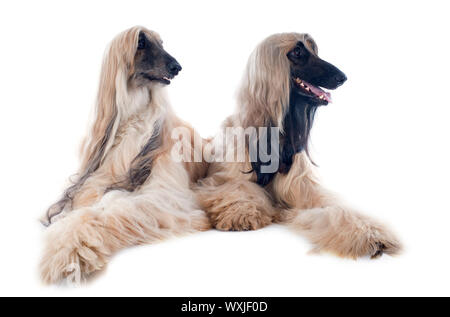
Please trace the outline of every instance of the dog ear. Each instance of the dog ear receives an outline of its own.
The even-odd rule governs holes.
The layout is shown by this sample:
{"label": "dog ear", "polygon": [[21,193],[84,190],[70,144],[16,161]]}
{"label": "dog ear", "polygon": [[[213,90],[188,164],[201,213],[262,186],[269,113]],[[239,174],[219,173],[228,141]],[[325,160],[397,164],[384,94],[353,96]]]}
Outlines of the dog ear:
{"label": "dog ear", "polygon": [[249,59],[239,94],[240,103],[248,113],[247,118],[252,121],[249,125],[256,126],[265,126],[268,121],[272,121],[275,126],[281,127],[283,116],[287,108],[290,88],[290,66],[283,46],[279,46],[277,41],[271,41],[269,39],[259,45],[253,52]]}
{"label": "dog ear", "polygon": [[115,137],[121,118],[120,100],[119,96],[127,96],[127,82],[130,69],[133,65],[133,61],[137,44],[137,40],[141,27],[134,27],[118,35],[111,43],[103,60],[97,97],[94,120],[88,135],[83,142],[80,150],[81,158],[81,165],[79,169],[76,181],[68,188],[64,192],[62,198],[50,207],[47,212],[47,221],[49,225],[52,218],[62,212],[66,205],[70,205],[74,197],[83,185],[86,180],[99,168],[107,153],[113,145]]}
{"label": "dog ear", "polygon": [[83,146],[81,151],[82,161],[80,172],[91,170],[91,172],[96,170],[113,144],[114,140],[122,114],[127,110],[124,105],[127,104],[128,90],[128,81],[130,73],[134,66],[134,58],[140,34],[143,33],[142,27],[137,26],[125,31],[117,36],[111,43],[103,61],[97,98],[95,118],[91,131]]}
{"label": "dog ear", "polygon": [[310,157],[309,152],[309,141],[310,133],[313,123],[317,107],[303,102],[298,100],[295,92],[291,93],[289,110],[286,115],[283,122],[284,130],[284,134],[280,143],[280,164],[279,173],[288,173],[293,163],[294,157],[297,153],[304,151],[312,163],[315,164]]}
{"label": "dog ear", "polygon": [[[290,103],[289,108],[283,120],[283,129],[279,144],[278,160],[279,164],[277,171],[270,173],[262,173],[261,167],[269,164],[261,162],[258,155],[255,161],[252,161],[252,171],[257,175],[257,183],[263,187],[269,184],[278,172],[286,175],[290,170],[296,154],[304,151],[313,165],[314,163],[310,157],[309,152],[308,145],[310,133],[313,123],[317,107],[308,104],[298,99],[294,91],[290,97]],[[257,153],[258,147],[261,146],[261,142],[267,142],[265,148],[270,149],[271,140],[270,133],[266,136],[259,135],[257,143],[248,145],[253,147],[254,153]]]}

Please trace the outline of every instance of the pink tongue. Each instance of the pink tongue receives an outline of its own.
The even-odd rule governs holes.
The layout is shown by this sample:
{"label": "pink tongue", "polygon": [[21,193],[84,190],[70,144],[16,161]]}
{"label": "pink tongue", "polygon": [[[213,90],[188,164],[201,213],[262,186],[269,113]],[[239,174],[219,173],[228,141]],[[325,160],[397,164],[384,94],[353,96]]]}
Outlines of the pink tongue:
{"label": "pink tongue", "polygon": [[312,85],[305,81],[303,81],[303,82],[317,97],[324,96],[324,100],[325,100],[329,103],[333,102],[332,101],[330,93],[324,91],[320,88]]}

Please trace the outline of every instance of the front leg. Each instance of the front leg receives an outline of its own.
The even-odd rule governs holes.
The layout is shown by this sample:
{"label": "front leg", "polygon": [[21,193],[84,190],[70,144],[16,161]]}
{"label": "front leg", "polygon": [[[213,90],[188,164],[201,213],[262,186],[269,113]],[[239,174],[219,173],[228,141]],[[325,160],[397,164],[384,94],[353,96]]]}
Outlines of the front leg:
{"label": "front leg", "polygon": [[401,245],[393,233],[384,226],[376,221],[347,208],[339,206],[331,206],[302,210],[296,210],[284,211],[287,213],[292,213],[286,223],[306,237],[313,243],[314,247],[313,251],[327,251],[343,257],[355,258],[365,256],[376,258],[380,256],[384,253],[392,255],[398,253],[401,249]]}
{"label": "front leg", "polygon": [[42,280],[46,283],[56,283],[70,276],[79,276],[79,279],[86,279],[90,274],[104,269],[112,252],[111,247],[106,243],[107,233],[103,224],[99,220],[95,212],[92,208],[78,209],[76,213],[71,213],[50,226],[46,231],[44,253],[40,264],[41,276]]}
{"label": "front leg", "polygon": [[245,180],[228,181],[221,185],[213,184],[211,179],[206,179],[197,190],[197,195],[203,210],[205,210],[212,224],[216,229],[226,231],[237,231],[256,230],[271,224],[275,213],[273,209],[272,204],[264,189],[252,182]]}
{"label": "front leg", "polygon": [[120,191],[112,191],[102,197],[99,203],[93,206],[81,208],[70,213],[64,218],[51,225],[47,230],[44,253],[40,267],[42,280],[47,283],[56,283],[73,274],[78,268],[81,279],[85,280],[90,277],[96,272],[104,269],[111,255],[125,247],[149,243],[175,235],[184,234],[197,231],[206,230],[210,227],[209,221],[203,211],[196,209],[197,205],[188,199],[182,200],[178,197],[165,196],[164,192],[159,194],[153,191],[138,194]]}
{"label": "front leg", "polygon": [[296,156],[293,166],[287,175],[277,175],[272,188],[276,199],[291,208],[282,211],[278,220],[289,225],[307,237],[314,245],[314,251],[328,251],[343,257],[355,258],[368,255],[375,259],[384,253],[391,254],[398,254],[401,249],[401,244],[392,232],[383,225],[376,221],[355,211],[341,202],[331,193],[323,188],[314,176],[306,158],[301,154]]}

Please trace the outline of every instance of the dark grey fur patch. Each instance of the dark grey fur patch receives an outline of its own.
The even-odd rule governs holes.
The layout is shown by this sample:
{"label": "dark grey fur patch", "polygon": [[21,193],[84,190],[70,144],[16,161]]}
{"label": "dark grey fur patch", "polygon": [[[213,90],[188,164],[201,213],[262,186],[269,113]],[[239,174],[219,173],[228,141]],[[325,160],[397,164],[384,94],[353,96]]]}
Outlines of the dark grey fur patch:
{"label": "dark grey fur patch", "polygon": [[[287,174],[292,166],[294,157],[298,153],[304,151],[314,165],[314,163],[309,156],[308,147],[311,129],[313,124],[317,106],[309,104],[305,99],[293,92],[290,94],[290,104],[283,121],[283,125],[285,133],[280,136],[279,163],[279,169],[274,173],[261,173],[261,166],[270,163],[262,163],[259,159],[255,162],[252,162],[252,170],[248,172],[255,172],[257,176],[257,183],[264,187],[270,183],[277,173]],[[270,135],[257,142],[267,142],[267,148],[270,148]]]}
{"label": "dark grey fur patch", "polygon": [[113,190],[126,190],[131,192],[143,184],[144,184],[148,177],[150,176],[154,158],[155,158],[156,151],[162,144],[162,139],[161,134],[162,126],[161,122],[156,122],[154,129],[151,136],[144,146],[131,163],[127,174],[126,179],[111,186],[105,191],[107,192]]}
{"label": "dark grey fur patch", "polygon": [[103,155],[105,151],[106,146],[111,136],[113,127],[117,116],[117,111],[113,116],[107,127],[106,132],[100,142],[96,145],[96,149],[93,153],[85,170],[73,185],[72,185],[65,190],[62,196],[57,202],[50,206],[47,212],[47,219],[48,223],[43,225],[50,225],[52,218],[56,216],[61,213],[68,204],[72,205],[73,200],[76,194],[81,188],[85,182],[91,175],[94,172],[100,167]]}

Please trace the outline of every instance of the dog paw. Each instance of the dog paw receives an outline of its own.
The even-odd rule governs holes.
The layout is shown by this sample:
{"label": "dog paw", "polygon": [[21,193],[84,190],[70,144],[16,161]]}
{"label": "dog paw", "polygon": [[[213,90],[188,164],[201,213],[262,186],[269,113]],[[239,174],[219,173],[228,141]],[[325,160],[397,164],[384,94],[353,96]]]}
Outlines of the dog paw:
{"label": "dog paw", "polygon": [[400,243],[393,233],[380,223],[357,213],[343,212],[340,210],[329,209],[331,210],[315,209],[301,214],[294,219],[293,224],[294,228],[298,228],[313,242],[314,246],[312,252],[317,252],[324,251],[333,253],[341,257],[354,259],[368,256],[374,259],[380,257],[384,254],[394,255],[399,253],[402,248]]}
{"label": "dog paw", "polygon": [[388,230],[382,226],[378,225],[372,225],[356,233],[350,241],[348,248],[342,250],[341,255],[342,255],[354,258],[368,256],[372,259],[380,258],[383,254],[394,255],[400,253],[402,246],[396,237]]}
{"label": "dog paw", "polygon": [[272,222],[272,217],[266,213],[251,206],[240,205],[239,208],[233,208],[231,207],[211,217],[211,221],[215,228],[219,230],[226,231],[241,231],[256,230],[264,227],[268,225]]}
{"label": "dog paw", "polygon": [[374,238],[369,240],[368,245],[369,243],[369,250],[368,254],[371,259],[375,259],[380,258],[384,254],[394,255],[400,253],[402,249],[402,247],[400,243],[393,235],[389,233],[388,235],[385,233],[377,231],[378,235]]}
{"label": "dog paw", "polygon": [[51,284],[60,282],[64,280],[71,284],[77,284],[89,278],[93,273],[104,269],[107,263],[108,253],[104,245],[100,231],[95,227],[93,222],[81,217],[75,219],[68,217],[51,225],[48,229],[43,257],[40,264],[40,275],[43,282],[47,284]]}
{"label": "dog paw", "polygon": [[41,262],[40,268],[41,278],[44,283],[49,284],[53,284],[65,280],[70,284],[78,284],[88,279],[90,275],[105,268],[107,262],[105,257],[94,249],[86,246],[84,247],[68,247],[58,250],[48,250],[45,256]]}

